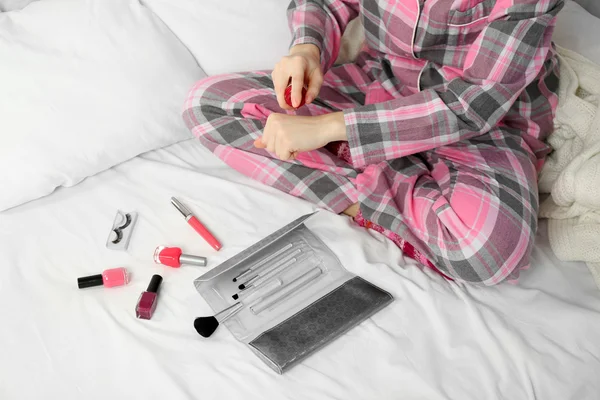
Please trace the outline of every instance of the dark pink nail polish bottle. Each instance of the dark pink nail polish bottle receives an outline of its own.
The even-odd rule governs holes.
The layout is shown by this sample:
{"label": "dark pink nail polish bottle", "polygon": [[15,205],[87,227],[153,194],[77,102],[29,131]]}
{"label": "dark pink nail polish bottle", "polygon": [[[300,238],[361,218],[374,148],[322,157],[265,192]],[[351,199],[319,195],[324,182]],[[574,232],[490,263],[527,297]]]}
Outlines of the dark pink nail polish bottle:
{"label": "dark pink nail polish bottle", "polygon": [[158,291],[161,283],[163,279],[160,275],[153,275],[151,280],[146,291],[141,294],[138,300],[136,308],[136,314],[137,318],[144,319],[151,319],[157,304]]}

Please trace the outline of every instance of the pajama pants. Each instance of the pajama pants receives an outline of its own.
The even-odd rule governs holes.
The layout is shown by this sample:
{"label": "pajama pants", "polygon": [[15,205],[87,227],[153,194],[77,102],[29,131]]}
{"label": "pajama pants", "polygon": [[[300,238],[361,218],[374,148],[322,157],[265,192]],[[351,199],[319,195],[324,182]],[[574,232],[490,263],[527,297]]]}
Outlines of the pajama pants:
{"label": "pajama pants", "polygon": [[278,106],[269,70],[208,77],[198,82],[191,90],[184,106],[183,116],[187,125],[200,142],[230,166],[246,176],[337,213],[358,202],[362,217],[395,233],[410,243],[444,274],[458,281],[492,285],[507,279],[517,279],[519,270],[527,267],[537,225],[538,192],[535,156],[523,149],[523,138],[517,133],[498,127],[479,137],[429,151],[356,169],[347,157],[341,157],[326,148],[298,154],[296,161],[282,161],[264,149],[256,149],[252,143],[260,136],[268,115],[273,112],[303,115],[320,115],[365,104],[367,88],[373,81],[356,63],[333,67],[326,75],[318,99],[296,111],[285,111]]}

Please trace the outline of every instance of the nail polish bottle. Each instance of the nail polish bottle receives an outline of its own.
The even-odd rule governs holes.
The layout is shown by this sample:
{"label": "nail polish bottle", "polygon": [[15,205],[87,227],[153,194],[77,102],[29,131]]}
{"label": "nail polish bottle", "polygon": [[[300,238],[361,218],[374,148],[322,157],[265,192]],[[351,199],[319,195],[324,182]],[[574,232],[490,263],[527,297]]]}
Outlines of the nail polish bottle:
{"label": "nail polish bottle", "polygon": [[[284,92],[284,98],[287,104],[291,107],[293,107],[292,100],[292,87],[291,82],[286,88]],[[301,107],[305,104],[307,91],[303,86],[300,104],[295,108],[299,108]]]}
{"label": "nail polish bottle", "polygon": [[127,270],[123,266],[118,268],[108,269],[101,274],[94,275],[83,277],[78,278],[78,286],[80,289],[97,286],[113,287],[125,285],[130,282],[129,281],[130,276]]}
{"label": "nail polish bottle", "polygon": [[159,246],[155,249],[154,258],[155,263],[169,266],[175,268],[179,268],[183,264],[198,266],[206,266],[207,260],[205,257],[183,254],[181,249],[177,247],[171,247]]}
{"label": "nail polish bottle", "polygon": [[158,292],[160,285],[163,279],[160,275],[153,275],[151,280],[146,291],[141,294],[138,300],[136,308],[136,317],[142,319],[151,319],[157,304],[157,300]]}

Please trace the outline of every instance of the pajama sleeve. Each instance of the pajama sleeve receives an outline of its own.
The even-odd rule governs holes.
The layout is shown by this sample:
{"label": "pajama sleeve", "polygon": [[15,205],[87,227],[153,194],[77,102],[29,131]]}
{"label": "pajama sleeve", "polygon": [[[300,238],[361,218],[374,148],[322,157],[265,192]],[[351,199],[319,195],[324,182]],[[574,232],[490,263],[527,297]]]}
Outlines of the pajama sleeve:
{"label": "pajama sleeve", "polygon": [[341,43],[341,38],[348,23],[358,15],[359,5],[359,0],[293,0],[288,7],[288,21],[293,37],[291,47],[300,44],[314,44],[320,49],[322,69],[323,73],[327,72],[337,58]]}
{"label": "pajama sleeve", "polygon": [[522,92],[538,76],[551,49],[551,38],[556,15],[563,5],[563,0],[513,0],[503,16],[486,24],[467,53],[461,77],[452,79],[440,88],[430,88],[406,97],[344,110],[347,137],[354,166],[360,167],[406,156],[451,144],[487,133],[499,124]]}

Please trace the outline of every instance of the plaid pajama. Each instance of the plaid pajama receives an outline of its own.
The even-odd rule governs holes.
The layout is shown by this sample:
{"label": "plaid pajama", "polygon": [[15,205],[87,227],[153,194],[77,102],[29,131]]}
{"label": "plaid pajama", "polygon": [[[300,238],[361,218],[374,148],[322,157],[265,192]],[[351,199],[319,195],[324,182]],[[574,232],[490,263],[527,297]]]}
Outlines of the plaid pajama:
{"label": "plaid pajama", "polygon": [[[537,225],[538,196],[536,175],[550,149],[543,141],[550,132],[557,103],[558,63],[550,41],[556,16],[564,0],[294,0],[287,11],[294,38],[292,44],[313,43],[320,48],[325,81],[317,100],[295,112],[301,115],[314,115],[343,110],[350,156],[345,161],[326,149],[302,153],[292,162],[281,161],[267,151],[253,147],[270,112],[286,113],[277,104],[269,71],[261,71],[210,77],[195,84],[185,104],[184,120],[204,145],[236,170],[262,182],[339,213],[358,200],[363,217],[395,233],[412,244],[443,273],[457,280],[491,285],[517,276],[519,270],[527,267]],[[358,14],[366,30],[366,45],[355,63],[333,67],[346,24]]]}

